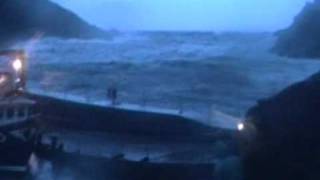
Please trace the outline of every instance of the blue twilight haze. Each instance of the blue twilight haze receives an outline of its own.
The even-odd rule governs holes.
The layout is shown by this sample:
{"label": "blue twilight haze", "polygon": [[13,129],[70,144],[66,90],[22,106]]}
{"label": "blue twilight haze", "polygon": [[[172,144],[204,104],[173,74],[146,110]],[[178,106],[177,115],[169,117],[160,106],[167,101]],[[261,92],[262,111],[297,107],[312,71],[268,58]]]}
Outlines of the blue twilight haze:
{"label": "blue twilight haze", "polygon": [[292,21],[295,15],[299,12],[306,2],[312,0],[75,0],[53,0],[56,2],[72,10],[91,23],[107,29],[134,30],[198,30],[221,31],[274,31],[288,26]]}

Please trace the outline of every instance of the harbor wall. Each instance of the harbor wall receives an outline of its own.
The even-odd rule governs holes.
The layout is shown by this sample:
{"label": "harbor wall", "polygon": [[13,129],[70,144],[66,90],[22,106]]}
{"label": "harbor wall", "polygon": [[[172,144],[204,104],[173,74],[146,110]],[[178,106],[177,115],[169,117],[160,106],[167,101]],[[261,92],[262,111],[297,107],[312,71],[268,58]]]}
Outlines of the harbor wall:
{"label": "harbor wall", "polygon": [[206,125],[184,117],[177,115],[141,111],[124,109],[113,107],[106,107],[82,103],[59,99],[57,98],[33,94],[28,94],[27,97],[34,99],[37,103],[35,108],[37,112],[41,114],[41,123],[51,127],[85,131],[93,131],[113,133],[118,134],[116,133],[153,137],[153,140],[156,136],[160,139],[168,139],[172,140],[179,139],[202,140],[211,141],[217,138],[229,138],[233,134],[232,131],[210,127]]}

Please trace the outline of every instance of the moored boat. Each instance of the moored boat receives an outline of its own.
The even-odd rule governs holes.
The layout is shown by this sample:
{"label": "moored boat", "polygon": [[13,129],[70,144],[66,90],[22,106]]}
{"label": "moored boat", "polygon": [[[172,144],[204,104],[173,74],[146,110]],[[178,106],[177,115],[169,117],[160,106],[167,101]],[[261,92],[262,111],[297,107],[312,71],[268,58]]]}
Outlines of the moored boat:
{"label": "moored boat", "polygon": [[33,144],[30,139],[29,139],[21,133],[17,132],[12,132],[21,129],[26,129],[34,121],[36,117],[33,113],[33,108],[36,102],[23,96],[25,90],[26,80],[26,57],[24,51],[20,50],[6,50],[4,51],[0,51],[0,56],[5,57],[4,60],[7,58],[8,67],[0,70],[0,174],[7,174],[14,173],[14,174],[26,172],[29,159],[33,150]]}

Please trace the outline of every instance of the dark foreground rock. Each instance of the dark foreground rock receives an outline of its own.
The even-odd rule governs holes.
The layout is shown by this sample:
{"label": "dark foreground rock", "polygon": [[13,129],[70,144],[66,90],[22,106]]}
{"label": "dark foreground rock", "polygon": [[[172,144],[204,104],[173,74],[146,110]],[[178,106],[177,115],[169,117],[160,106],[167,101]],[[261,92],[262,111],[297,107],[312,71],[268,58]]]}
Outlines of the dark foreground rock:
{"label": "dark foreground rock", "polygon": [[286,89],[277,95],[266,100],[261,101],[258,105],[250,110],[247,115],[246,130],[241,133],[244,153],[244,167],[247,180],[267,180],[300,179],[316,180],[320,179],[320,111],[320,72],[305,81],[295,84]]}
{"label": "dark foreground rock", "polygon": [[7,44],[10,42],[25,38],[29,38],[38,34],[42,34],[45,36],[50,36],[68,38],[87,38],[106,37],[107,33],[94,26],[90,25],[73,13],[48,0],[0,0],[0,44]]}
{"label": "dark foreground rock", "polygon": [[299,15],[295,19],[294,23],[288,28],[282,31],[278,32],[278,39],[273,49],[274,52],[280,55],[298,58],[306,57],[307,58],[320,58],[320,20],[319,22],[320,15],[320,0],[316,0],[312,3],[307,3]]}

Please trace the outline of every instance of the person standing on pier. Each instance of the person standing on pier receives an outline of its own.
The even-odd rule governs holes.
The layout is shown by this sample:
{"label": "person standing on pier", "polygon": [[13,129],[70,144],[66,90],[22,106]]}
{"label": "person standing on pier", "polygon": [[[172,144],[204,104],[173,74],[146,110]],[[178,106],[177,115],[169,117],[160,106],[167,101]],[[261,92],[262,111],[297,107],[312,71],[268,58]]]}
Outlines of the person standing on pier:
{"label": "person standing on pier", "polygon": [[117,88],[113,87],[109,87],[111,88],[108,88],[107,95],[110,101],[111,101],[111,105],[113,106],[116,105],[117,97],[118,95]]}

